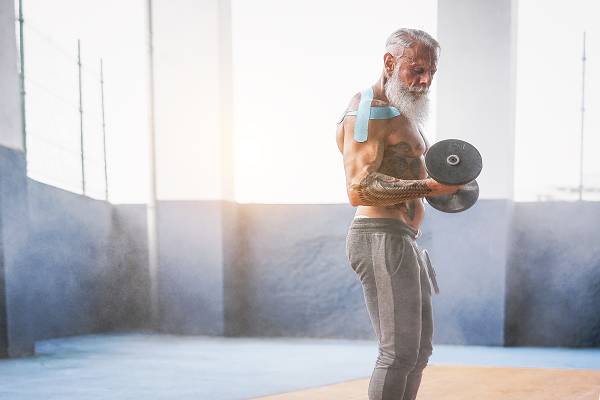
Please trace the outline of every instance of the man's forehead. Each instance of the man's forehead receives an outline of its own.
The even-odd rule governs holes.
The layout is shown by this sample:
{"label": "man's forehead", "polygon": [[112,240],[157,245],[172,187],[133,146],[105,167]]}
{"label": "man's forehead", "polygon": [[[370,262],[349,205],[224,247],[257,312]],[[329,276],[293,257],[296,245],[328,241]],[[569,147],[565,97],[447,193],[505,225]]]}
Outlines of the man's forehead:
{"label": "man's forehead", "polygon": [[436,50],[422,44],[418,43],[408,48],[405,48],[401,58],[411,66],[424,66],[435,67],[437,63],[437,54]]}

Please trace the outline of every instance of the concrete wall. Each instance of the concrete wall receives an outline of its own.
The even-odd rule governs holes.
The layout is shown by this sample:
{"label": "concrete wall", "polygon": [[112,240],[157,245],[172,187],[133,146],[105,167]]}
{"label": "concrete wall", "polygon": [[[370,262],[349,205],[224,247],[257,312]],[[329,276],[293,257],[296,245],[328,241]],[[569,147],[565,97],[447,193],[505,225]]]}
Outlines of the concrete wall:
{"label": "concrete wall", "polygon": [[[344,253],[345,237],[355,209],[347,205],[259,205],[222,202],[160,202],[159,208],[161,332],[180,334],[354,338],[374,338],[359,281],[349,267]],[[513,203],[506,201],[483,200],[465,213],[450,215],[430,210],[419,245],[430,249],[442,293],[434,297],[435,343],[476,345],[593,346],[600,345],[600,320],[597,312],[600,301],[600,251],[588,245],[600,234],[598,227],[590,222],[600,218],[600,206],[595,203]],[[30,180],[21,199],[29,199],[23,216],[9,225],[4,212],[2,228],[11,227],[12,237],[20,239],[4,247],[4,273],[8,315],[13,337],[37,339],[113,330],[148,328],[148,288],[144,205],[110,205]]]}
{"label": "concrete wall", "polygon": [[438,39],[442,48],[438,69],[437,124],[437,139],[458,138],[474,144],[481,153],[484,161],[484,168],[477,180],[480,186],[480,199],[500,199],[480,202],[470,210],[455,216],[444,215],[434,211],[430,215],[433,234],[433,255],[445,265],[439,273],[448,286],[447,296],[434,299],[434,308],[438,316],[437,340],[444,343],[501,345],[504,341],[503,327],[505,323],[504,299],[508,244],[511,235],[512,205],[514,178],[513,164],[514,156],[515,86],[516,54],[516,0],[438,0]]}
{"label": "concrete wall", "polygon": [[137,329],[151,329],[150,318],[150,279],[148,269],[148,262],[146,205],[124,204],[122,205],[112,205],[112,228],[109,243],[110,264],[104,267],[112,270],[112,278],[107,286],[112,289],[109,294],[112,298],[110,325],[110,329],[126,330]]}
{"label": "concrete wall", "polygon": [[367,338],[372,336],[370,324],[363,300],[361,288],[345,260],[345,238],[353,213],[352,207],[336,205],[238,205],[237,225],[239,237],[237,258],[226,273],[227,335],[258,336],[295,336]]}
{"label": "concrete wall", "polygon": [[550,202],[546,203],[519,203],[514,214],[514,226],[510,249],[510,259],[507,277],[506,314],[506,345],[562,346],[591,347],[600,345],[600,226],[600,202]]}
{"label": "concrete wall", "polygon": [[[159,241],[159,296],[161,320],[160,331],[171,333],[222,335],[224,330],[223,287],[223,253],[221,211],[221,202],[162,201],[159,205],[158,211]],[[228,246],[235,245],[235,241]]]}
{"label": "concrete wall", "polygon": [[145,240],[144,207],[112,207],[109,203],[92,199],[31,180],[28,185],[29,197],[29,236],[27,248],[27,264],[32,272],[30,278],[15,290],[30,295],[31,305],[29,312],[33,321],[35,340],[110,330],[130,329],[144,327],[146,316],[147,277],[145,271],[145,257],[147,253]]}
{"label": "concrete wall", "polygon": [[153,3],[156,119],[157,198],[161,200],[158,210],[159,259],[158,290],[160,317],[159,329],[165,332],[195,334],[220,334],[224,333],[223,276],[224,239],[221,206],[221,199],[231,200],[233,196],[232,96],[231,5],[229,0],[212,0],[199,2],[192,0],[160,0]]}
{"label": "concrete wall", "polygon": [[146,269],[145,206],[114,206],[28,179],[23,143],[15,33],[15,2],[11,0],[0,0],[0,141],[0,356],[20,356],[34,353],[34,340],[101,331],[144,328],[147,322],[148,286]]}
{"label": "concrete wall", "polygon": [[[237,258],[226,273],[227,335],[372,338],[373,334],[364,303],[361,286],[348,265],[344,254],[345,237],[355,210],[348,205],[238,205],[238,223]],[[455,216],[431,211],[418,242],[420,246],[430,249],[442,293],[434,298],[434,311],[436,322],[435,343],[503,345],[506,242],[504,233],[510,222],[510,203],[501,201],[483,201],[468,211]]]}
{"label": "concrete wall", "polygon": [[432,236],[432,262],[436,267],[441,292],[439,296],[434,296],[434,311],[436,315],[436,342],[440,343],[486,345],[502,345],[504,341],[503,330],[505,319],[504,305],[506,289],[505,281],[510,232],[513,203],[506,200],[481,200],[468,211],[456,214],[446,214],[429,208],[427,217],[429,230]]}
{"label": "concrete wall", "polygon": [[27,211],[26,174],[25,159],[23,149],[21,115],[14,18],[15,14],[14,0],[0,0],[0,84],[0,356],[15,356],[32,353],[33,349],[31,322],[27,315],[29,309],[26,296],[15,289],[20,287],[27,278],[28,272],[23,260],[24,250],[27,239],[27,230],[23,226]]}
{"label": "concrete wall", "polygon": [[[168,232],[169,239],[161,237],[161,283],[171,298],[163,299],[167,331],[186,334],[218,334],[222,323],[227,336],[292,336],[354,338],[374,338],[359,283],[346,262],[344,251],[345,236],[355,210],[347,205],[272,205],[196,202],[192,204],[161,204],[161,224],[171,228],[161,230],[161,236]],[[598,227],[588,222],[598,219],[599,206],[593,203],[526,204],[500,200],[482,200],[465,213],[452,215],[430,210],[419,243],[429,249],[437,272],[441,293],[433,298],[435,325],[434,342],[438,344],[555,346],[595,346],[599,344],[597,311],[600,301],[598,264],[600,259],[597,248],[589,248],[590,239],[572,242],[573,237],[598,237]],[[223,247],[219,248],[209,234],[220,217],[223,222]],[[560,215],[577,215],[565,225]],[[556,311],[569,316],[557,319]],[[216,265],[222,260],[222,270]]]}
{"label": "concrete wall", "polygon": [[0,146],[0,356],[17,356],[33,353],[33,334],[32,327],[34,322],[31,316],[31,299],[34,293],[25,289],[34,270],[27,260],[28,249],[29,251],[27,218],[28,208],[27,181],[25,174],[25,160],[23,152]]}
{"label": "concrete wall", "polygon": [[33,353],[35,340],[113,330],[143,329],[148,327],[148,299],[147,250],[145,230],[145,206],[116,206],[63,190],[26,178],[24,153],[0,146],[0,356],[21,356]]}

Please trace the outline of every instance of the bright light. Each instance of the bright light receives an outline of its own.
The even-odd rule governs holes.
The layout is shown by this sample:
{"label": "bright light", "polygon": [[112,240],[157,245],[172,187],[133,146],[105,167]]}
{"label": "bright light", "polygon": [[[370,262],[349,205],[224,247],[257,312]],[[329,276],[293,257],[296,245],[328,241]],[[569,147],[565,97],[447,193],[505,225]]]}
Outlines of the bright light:
{"label": "bright light", "polygon": [[381,1],[374,5],[355,0],[289,2],[273,0],[233,0],[233,12],[235,169],[235,199],[242,202],[281,203],[332,203],[347,202],[342,159],[335,142],[336,123],[353,95],[376,81],[381,73],[385,41],[388,35],[400,27],[411,27],[423,29],[436,36],[436,1]]}

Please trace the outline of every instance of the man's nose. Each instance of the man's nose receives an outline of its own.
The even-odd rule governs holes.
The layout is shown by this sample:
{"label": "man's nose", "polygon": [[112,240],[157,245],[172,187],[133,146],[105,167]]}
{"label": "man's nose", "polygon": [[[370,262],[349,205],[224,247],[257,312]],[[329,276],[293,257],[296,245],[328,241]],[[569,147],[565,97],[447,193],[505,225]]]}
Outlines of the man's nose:
{"label": "man's nose", "polygon": [[431,73],[427,72],[425,72],[420,75],[419,83],[428,86],[431,84],[431,77],[432,79]]}

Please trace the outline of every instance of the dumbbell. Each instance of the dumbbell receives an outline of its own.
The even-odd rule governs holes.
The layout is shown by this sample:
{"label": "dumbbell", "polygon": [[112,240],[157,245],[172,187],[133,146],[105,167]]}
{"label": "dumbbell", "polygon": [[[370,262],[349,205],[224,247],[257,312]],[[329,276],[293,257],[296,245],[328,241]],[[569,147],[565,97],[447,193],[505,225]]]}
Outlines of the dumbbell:
{"label": "dumbbell", "polygon": [[453,194],[429,197],[425,198],[431,206],[440,211],[451,213],[461,212],[471,207],[477,201],[479,194],[479,186],[475,180],[482,170],[482,157],[478,150],[472,145],[467,142],[457,139],[447,139],[436,143],[430,147],[425,156],[425,165],[429,176],[438,182],[450,185],[466,185]]}

